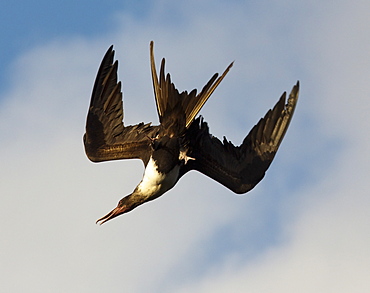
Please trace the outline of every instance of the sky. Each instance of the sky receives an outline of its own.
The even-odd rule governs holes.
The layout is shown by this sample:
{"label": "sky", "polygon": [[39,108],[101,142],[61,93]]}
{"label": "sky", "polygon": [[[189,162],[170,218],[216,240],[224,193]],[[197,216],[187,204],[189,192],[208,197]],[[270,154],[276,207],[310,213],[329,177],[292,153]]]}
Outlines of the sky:
{"label": "sky", "polygon": [[[282,292],[370,292],[370,249],[369,149],[370,103],[370,38],[369,1],[243,1],[239,0],[139,1],[37,1],[16,0],[3,3],[0,12],[0,37],[2,41],[0,60],[0,215],[2,224],[0,238],[0,288],[2,292],[161,292],[165,293]],[[85,156],[82,139],[93,82],[102,57],[110,45],[114,45],[124,92],[125,125],[147,122],[158,123],[153,94],[149,63],[149,43],[154,40],[157,65],[162,57],[166,57],[166,68],[179,90],[200,89],[215,72],[221,72],[234,60],[234,66],[201,111],[213,135],[240,144],[249,131],[285,91],[289,92],[298,79],[301,85],[300,97],[291,125],[279,150],[263,181],[247,194],[238,196],[200,173],[190,172],[170,191],[163,196],[101,226],[95,224],[96,220],[111,210],[122,197],[132,192],[143,174],[143,164],[138,160],[92,163]]]}

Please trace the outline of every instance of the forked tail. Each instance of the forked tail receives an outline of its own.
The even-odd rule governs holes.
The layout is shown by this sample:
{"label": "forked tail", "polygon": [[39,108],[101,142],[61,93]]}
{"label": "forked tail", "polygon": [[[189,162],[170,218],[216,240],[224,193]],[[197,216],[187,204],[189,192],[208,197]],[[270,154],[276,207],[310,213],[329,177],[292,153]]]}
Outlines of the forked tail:
{"label": "forked tail", "polygon": [[[233,62],[229,65],[220,77],[218,77],[218,73],[214,74],[198,95],[196,89],[193,90],[189,93],[185,91],[181,93],[177,90],[172,82],[169,74],[165,75],[164,71],[165,69],[165,60],[163,57],[161,64],[159,79],[158,78],[154,58],[154,44],[151,40],[150,47],[150,59],[153,85],[159,119],[162,125],[168,125],[168,123],[185,124],[185,129],[187,129],[193,121],[205,103],[226,75],[233,65]],[[180,111],[184,114],[180,116],[178,111]],[[173,120],[185,120],[182,122]]]}

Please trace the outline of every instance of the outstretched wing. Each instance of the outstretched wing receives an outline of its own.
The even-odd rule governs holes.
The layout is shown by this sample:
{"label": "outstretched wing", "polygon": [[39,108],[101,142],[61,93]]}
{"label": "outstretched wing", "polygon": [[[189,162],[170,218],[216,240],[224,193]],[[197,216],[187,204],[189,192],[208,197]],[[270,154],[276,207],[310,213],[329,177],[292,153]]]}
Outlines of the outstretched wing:
{"label": "outstretched wing", "polygon": [[195,89],[188,93],[186,91],[179,93],[172,82],[169,74],[165,75],[164,71],[165,65],[165,60],[163,57],[161,64],[159,79],[158,79],[154,57],[154,44],[151,40],[150,47],[150,59],[153,85],[159,119],[162,124],[166,124],[165,119],[169,119],[173,118],[168,115],[174,115],[173,109],[180,103],[185,116],[185,128],[188,128],[205,103],[229,71],[233,64],[232,62],[226,69],[220,77],[218,77],[218,73],[214,74],[198,95]]}
{"label": "outstretched wing", "polygon": [[230,189],[236,193],[246,193],[261,181],[272,161],[281,143],[289,125],[297,103],[299,91],[299,81],[293,88],[286,103],[286,93],[284,93],[272,110],[269,110],[266,114],[251,130],[240,146],[235,146],[224,138],[223,142],[209,134],[208,124],[198,117],[190,127],[188,133],[191,140],[189,147],[188,156],[195,160],[188,160],[182,169],[182,175],[192,169],[199,171],[217,181]]}
{"label": "outstretched wing", "polygon": [[96,162],[112,160],[136,158],[142,159],[145,165],[149,159],[150,153],[150,138],[154,137],[158,131],[158,126],[152,126],[148,124],[141,123],[133,126],[124,126],[123,121],[123,107],[121,87],[121,82],[117,82],[117,76],[118,60],[113,63],[114,53],[113,46],[111,46],[106,53],[101,63],[95,82],[92,94],[91,101],[87,117],[86,130],[84,137],[85,152],[90,160]]}

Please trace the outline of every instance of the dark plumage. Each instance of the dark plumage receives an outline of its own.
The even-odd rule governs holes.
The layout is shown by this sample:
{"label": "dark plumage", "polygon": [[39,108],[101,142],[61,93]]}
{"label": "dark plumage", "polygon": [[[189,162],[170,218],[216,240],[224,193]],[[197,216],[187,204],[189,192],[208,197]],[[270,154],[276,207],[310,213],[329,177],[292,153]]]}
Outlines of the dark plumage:
{"label": "dark plumage", "polygon": [[201,108],[225,76],[234,63],[231,63],[220,77],[216,72],[198,95],[196,90],[179,93],[172,82],[169,74],[164,74],[165,59],[162,59],[159,78],[156,71],[153,50],[153,42],[150,43],[151,69],[155,96],[160,125],[156,126],[142,123],[131,126],[124,126],[121,84],[117,79],[118,60],[113,63],[114,54],[113,45],[109,48],[101,63],[93,89],[84,138],[85,151],[89,159],[94,162],[124,159],[139,158],[144,162],[145,168],[143,179],[131,194],[120,200],[116,208],[96,222],[103,223],[119,215],[130,211],[142,203],[155,199],[173,187],[184,174],[191,170],[197,170],[219,182],[236,193],[246,193],[262,180],[277,151],[290,123],[298,98],[299,82],[293,87],[286,104],[286,93],[283,94],[275,106],[253,127],[240,146],[235,146],[224,138],[223,142],[210,134],[208,126],[202,117],[196,117]]}

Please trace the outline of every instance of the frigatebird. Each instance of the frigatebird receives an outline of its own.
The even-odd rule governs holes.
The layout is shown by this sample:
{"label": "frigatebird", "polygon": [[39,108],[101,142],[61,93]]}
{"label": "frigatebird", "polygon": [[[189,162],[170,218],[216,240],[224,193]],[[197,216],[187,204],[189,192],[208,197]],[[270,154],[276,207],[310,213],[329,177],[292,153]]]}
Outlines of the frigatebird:
{"label": "frigatebird", "polygon": [[256,186],[263,178],[277,151],[287,130],[296,106],[299,90],[299,80],[293,88],[286,103],[286,91],[273,108],[253,127],[240,146],[235,146],[224,137],[223,142],[210,134],[208,126],[201,116],[196,117],[202,107],[229,71],[233,63],[228,66],[221,76],[215,73],[198,94],[196,88],[190,92],[184,91],[180,93],[172,82],[169,74],[165,75],[165,58],[162,59],[160,70],[159,80],[157,75],[152,42],[150,44],[150,59],[152,78],[157,109],[160,124],[155,126],[150,123],[125,126],[123,122],[123,108],[121,82],[117,80],[118,61],[114,61],[113,45],[107,51],[102,61],[96,77],[87,118],[86,129],[83,140],[87,157],[94,162],[137,158],[142,160],[145,166],[143,178],[131,194],[121,199],[115,209],[96,221],[101,224],[129,211],[146,202],[156,199],[173,187],[182,176],[191,170],[197,170],[222,184],[237,194],[246,193]]}

